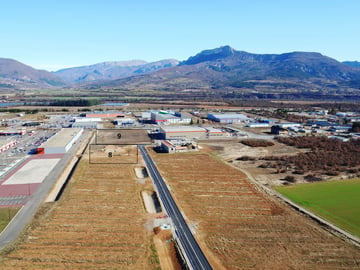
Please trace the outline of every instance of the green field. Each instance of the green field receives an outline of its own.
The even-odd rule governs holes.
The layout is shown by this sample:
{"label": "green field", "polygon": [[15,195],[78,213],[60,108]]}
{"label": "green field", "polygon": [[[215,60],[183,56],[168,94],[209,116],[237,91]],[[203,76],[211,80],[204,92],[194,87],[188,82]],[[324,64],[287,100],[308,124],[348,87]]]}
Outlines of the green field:
{"label": "green field", "polygon": [[20,208],[0,208],[0,234],[5,227],[6,227],[9,222],[15,215],[19,209]]}
{"label": "green field", "polygon": [[358,179],[325,182],[305,184],[301,184],[283,187],[277,187],[276,190],[296,203],[301,206],[320,216],[334,224],[360,238],[360,179]]}

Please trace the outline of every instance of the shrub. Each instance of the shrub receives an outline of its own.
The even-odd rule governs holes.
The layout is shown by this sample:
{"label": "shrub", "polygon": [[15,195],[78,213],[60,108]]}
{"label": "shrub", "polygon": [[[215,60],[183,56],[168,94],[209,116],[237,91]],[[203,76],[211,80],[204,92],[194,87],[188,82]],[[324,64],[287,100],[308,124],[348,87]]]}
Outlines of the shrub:
{"label": "shrub", "polygon": [[291,176],[290,175],[286,176],[283,180],[284,180],[288,182],[292,183],[296,182],[296,180],[294,176]]}
{"label": "shrub", "polygon": [[248,139],[246,140],[242,140],[241,143],[248,146],[253,147],[267,147],[272,146],[275,144],[272,142],[267,140],[255,139]]}
{"label": "shrub", "polygon": [[253,161],[256,159],[253,157],[247,156],[244,156],[236,158],[236,160],[245,161]]}
{"label": "shrub", "polygon": [[315,182],[323,180],[321,179],[323,178],[317,177],[314,175],[310,175],[312,174],[304,176],[304,179],[309,182]]}

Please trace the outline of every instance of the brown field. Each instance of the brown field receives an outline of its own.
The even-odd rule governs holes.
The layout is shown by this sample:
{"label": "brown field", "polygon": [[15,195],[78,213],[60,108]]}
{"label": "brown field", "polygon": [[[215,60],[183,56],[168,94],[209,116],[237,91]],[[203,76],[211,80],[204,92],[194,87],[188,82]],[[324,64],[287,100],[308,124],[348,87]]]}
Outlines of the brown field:
{"label": "brown field", "polygon": [[196,231],[196,236],[215,269],[360,269],[360,249],[333,235],[308,218],[300,214],[265,194],[247,180],[243,173],[212,156],[211,153],[200,152],[196,153],[160,154],[152,153],[158,167],[164,177],[167,181],[179,205],[185,214],[192,229]]}
{"label": "brown field", "polygon": [[133,164],[138,163],[139,156],[137,145],[89,145],[89,157],[90,163],[95,164]]}
{"label": "brown field", "polygon": [[109,130],[103,129],[105,130],[97,130],[95,140],[95,144],[102,144],[121,145],[128,144],[126,145],[139,144],[147,144],[151,143],[151,139],[148,135],[147,130],[139,129],[107,129]]}
{"label": "brown field", "polygon": [[153,248],[152,238],[153,233],[146,230],[144,225],[147,218],[140,198],[141,185],[135,181],[134,167],[130,165],[108,164],[89,164],[86,157],[80,163],[62,198],[51,207],[46,216],[31,225],[29,233],[24,236],[25,240],[15,246],[13,250],[9,250],[0,257],[1,270],[8,269],[156,269],[159,265],[156,252]]}

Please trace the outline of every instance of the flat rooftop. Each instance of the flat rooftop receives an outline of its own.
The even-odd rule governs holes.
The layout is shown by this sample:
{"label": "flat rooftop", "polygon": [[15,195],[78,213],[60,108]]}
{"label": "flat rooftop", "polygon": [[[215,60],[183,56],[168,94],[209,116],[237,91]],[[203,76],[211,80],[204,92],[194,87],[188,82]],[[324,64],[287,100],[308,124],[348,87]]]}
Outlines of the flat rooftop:
{"label": "flat rooftop", "polygon": [[217,118],[220,119],[249,119],[246,115],[238,113],[219,114],[215,114],[209,113],[209,115],[213,115],[212,116]]}
{"label": "flat rooftop", "polygon": [[162,126],[161,129],[165,132],[169,133],[174,132],[206,132],[206,129],[202,127],[194,126]]}
{"label": "flat rooftop", "polygon": [[74,136],[83,130],[84,129],[78,128],[62,128],[57,134],[52,137],[42,145],[43,148],[50,147],[64,147],[71,141]]}

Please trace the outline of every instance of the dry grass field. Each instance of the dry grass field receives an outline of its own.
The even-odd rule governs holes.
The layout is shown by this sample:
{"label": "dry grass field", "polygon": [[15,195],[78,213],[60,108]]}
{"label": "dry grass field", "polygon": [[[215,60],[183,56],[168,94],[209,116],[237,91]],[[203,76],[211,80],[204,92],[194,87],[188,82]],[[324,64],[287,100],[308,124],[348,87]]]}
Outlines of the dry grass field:
{"label": "dry grass field", "polygon": [[219,160],[210,153],[200,152],[198,153],[159,154],[151,153],[160,171],[169,184],[177,202],[185,214],[192,229],[196,232],[196,236],[215,269],[350,269],[360,269],[360,249],[331,234],[314,222],[265,194],[247,180],[243,173]]}
{"label": "dry grass field", "polygon": [[16,245],[13,250],[9,250],[0,257],[0,269],[7,269],[154,269],[158,269],[159,263],[152,239],[153,233],[145,229],[146,215],[140,198],[141,184],[134,180],[135,176],[133,165],[113,164],[89,164],[86,156],[78,165],[73,177],[61,199],[52,205],[46,215],[32,224],[23,242]]}

